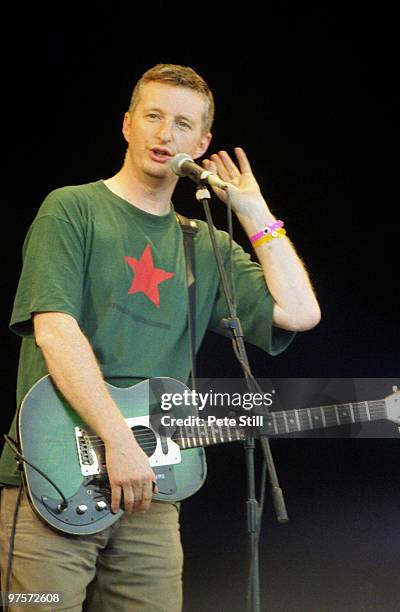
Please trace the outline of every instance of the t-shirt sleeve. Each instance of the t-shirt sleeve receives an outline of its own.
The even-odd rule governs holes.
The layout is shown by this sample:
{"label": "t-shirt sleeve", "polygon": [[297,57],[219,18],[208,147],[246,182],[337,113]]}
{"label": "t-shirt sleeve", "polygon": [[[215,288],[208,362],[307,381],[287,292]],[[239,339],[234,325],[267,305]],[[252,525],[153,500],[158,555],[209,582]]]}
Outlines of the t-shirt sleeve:
{"label": "t-shirt sleeve", "polygon": [[55,311],[66,313],[79,320],[81,311],[83,278],[83,263],[84,257],[83,238],[78,229],[73,223],[54,214],[45,214],[35,219],[27,235],[23,249],[23,266],[16,294],[10,325],[10,329],[20,336],[29,336],[33,335],[32,313],[36,312]]}
{"label": "t-shirt sleeve", "polygon": [[[267,287],[261,266],[250,258],[249,254],[244,251],[237,243],[233,242],[232,255],[237,306],[237,312],[240,319],[245,340],[257,346],[272,355],[276,355],[284,351],[294,338],[295,333],[275,327],[272,322],[273,316],[274,300]],[[230,330],[225,331],[221,323],[222,319],[228,317],[228,309],[222,288],[220,285],[209,325],[210,330],[230,337]],[[224,245],[225,259],[225,270],[227,270],[227,235],[223,232],[219,232]]]}

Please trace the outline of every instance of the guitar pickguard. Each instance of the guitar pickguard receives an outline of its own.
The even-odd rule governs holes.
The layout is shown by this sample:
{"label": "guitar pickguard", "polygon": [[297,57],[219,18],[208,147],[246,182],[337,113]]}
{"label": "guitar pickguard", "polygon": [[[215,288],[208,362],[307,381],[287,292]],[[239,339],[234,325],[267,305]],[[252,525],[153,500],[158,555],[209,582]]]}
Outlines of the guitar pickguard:
{"label": "guitar pickguard", "polygon": [[[157,420],[155,415],[152,416],[150,425],[150,419],[148,415],[124,419],[133,432],[139,444],[149,457],[150,466],[153,468],[179,464],[181,461],[181,452],[179,447],[170,437],[160,434],[156,427]],[[105,465],[104,446],[91,428],[77,426],[75,429],[75,436],[78,453],[80,467],[82,475],[86,477],[102,474],[105,470]]]}

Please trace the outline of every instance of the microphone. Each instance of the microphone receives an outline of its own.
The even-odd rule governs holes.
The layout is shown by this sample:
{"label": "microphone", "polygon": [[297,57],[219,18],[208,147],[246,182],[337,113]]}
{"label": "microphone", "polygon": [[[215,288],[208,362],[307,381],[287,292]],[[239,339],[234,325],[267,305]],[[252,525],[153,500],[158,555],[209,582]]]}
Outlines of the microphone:
{"label": "microphone", "polygon": [[206,170],[199,165],[195,163],[189,155],[184,153],[179,153],[170,160],[170,166],[172,170],[177,176],[182,177],[186,176],[198,184],[207,183],[211,186],[226,190],[228,189],[228,184],[223,181],[217,176]]}

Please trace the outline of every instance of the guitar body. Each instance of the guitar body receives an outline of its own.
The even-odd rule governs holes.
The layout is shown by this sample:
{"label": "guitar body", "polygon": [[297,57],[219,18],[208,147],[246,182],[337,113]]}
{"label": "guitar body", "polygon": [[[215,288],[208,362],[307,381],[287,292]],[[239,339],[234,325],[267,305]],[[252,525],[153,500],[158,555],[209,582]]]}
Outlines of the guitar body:
{"label": "guitar body", "polygon": [[[73,534],[88,534],[98,532],[113,524],[122,515],[123,509],[114,515],[110,509],[110,493],[104,458],[104,447],[99,438],[89,429],[54,386],[50,376],[45,376],[34,385],[25,397],[19,411],[18,434],[22,455],[57,485],[69,502],[66,509],[59,508],[62,500],[55,487],[30,465],[23,463],[25,485],[31,504],[40,517],[51,526],[62,532]],[[166,502],[175,502],[188,497],[200,489],[206,477],[206,465],[204,449],[200,447],[181,450],[171,439],[174,432],[161,425],[159,420],[163,414],[173,414],[177,419],[198,414],[194,406],[174,407],[173,411],[161,411],[160,400],[163,393],[182,395],[187,388],[183,383],[169,378],[153,378],[128,388],[118,388],[106,383],[109,391],[133,431],[138,442],[149,457],[150,463],[156,475],[159,492],[153,499]]]}

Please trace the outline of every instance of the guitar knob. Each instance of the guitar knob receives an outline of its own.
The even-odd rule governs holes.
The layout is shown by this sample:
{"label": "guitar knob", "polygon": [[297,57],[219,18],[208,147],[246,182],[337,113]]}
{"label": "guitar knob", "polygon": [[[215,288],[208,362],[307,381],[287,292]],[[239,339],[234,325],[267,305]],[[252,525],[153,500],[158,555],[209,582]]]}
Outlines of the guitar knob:
{"label": "guitar knob", "polygon": [[107,508],[107,503],[104,501],[99,501],[97,502],[96,503],[96,510],[101,511]]}
{"label": "guitar knob", "polygon": [[79,514],[81,515],[85,513],[88,509],[88,508],[85,504],[81,504],[77,506],[76,510],[77,514]]}

